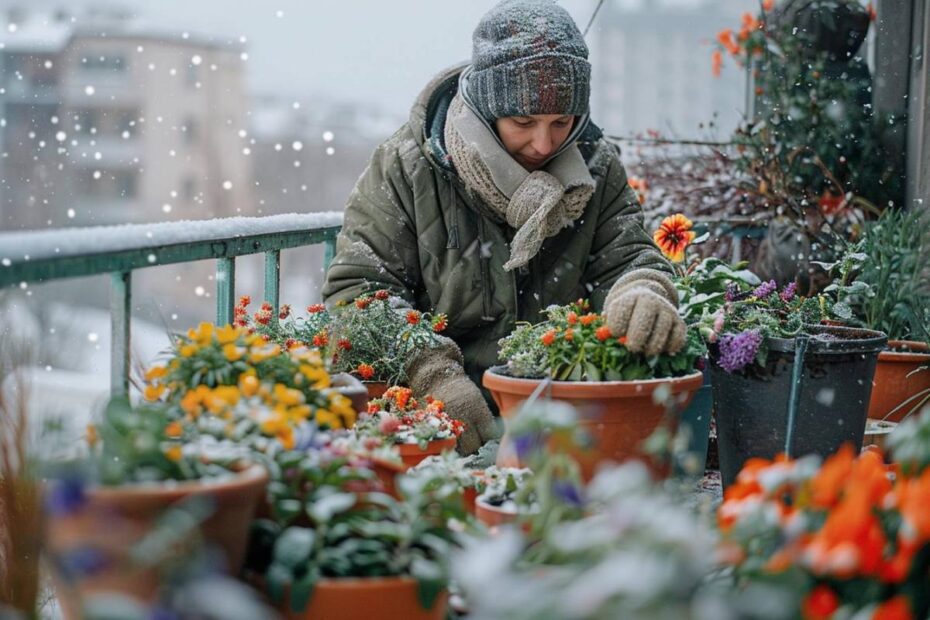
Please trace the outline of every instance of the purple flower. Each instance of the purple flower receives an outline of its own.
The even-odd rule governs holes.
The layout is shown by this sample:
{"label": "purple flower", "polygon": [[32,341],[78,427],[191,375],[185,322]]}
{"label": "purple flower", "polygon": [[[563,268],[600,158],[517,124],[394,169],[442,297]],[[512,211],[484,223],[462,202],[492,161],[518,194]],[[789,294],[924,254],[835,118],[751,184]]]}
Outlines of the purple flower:
{"label": "purple flower", "polygon": [[521,461],[525,461],[528,457],[541,449],[542,445],[541,436],[537,433],[528,433],[514,438],[514,446],[518,457]]}
{"label": "purple flower", "polygon": [[793,281],[784,288],[780,294],[782,301],[786,303],[792,300],[795,296],[797,288],[797,283]]}
{"label": "purple flower", "polygon": [[753,362],[757,354],[763,338],[760,332],[754,329],[737,334],[723,334],[719,340],[719,354],[718,365],[727,372],[732,373],[740,370]]}
{"label": "purple flower", "polygon": [[80,478],[71,477],[51,481],[44,496],[45,509],[48,514],[54,516],[68,516],[78,512],[85,502],[84,483]]}
{"label": "purple flower", "polygon": [[585,503],[577,486],[569,481],[557,480],[553,483],[553,491],[556,496],[566,503],[576,507],[581,507]]}
{"label": "purple flower", "polygon": [[753,291],[753,296],[754,296],[760,299],[765,299],[773,293],[777,291],[777,285],[774,280],[770,280],[763,283],[759,286]]}
{"label": "purple flower", "polygon": [[86,546],[72,548],[57,557],[57,564],[64,575],[71,580],[75,580],[96,574],[110,566],[111,562],[105,554],[98,548]]}

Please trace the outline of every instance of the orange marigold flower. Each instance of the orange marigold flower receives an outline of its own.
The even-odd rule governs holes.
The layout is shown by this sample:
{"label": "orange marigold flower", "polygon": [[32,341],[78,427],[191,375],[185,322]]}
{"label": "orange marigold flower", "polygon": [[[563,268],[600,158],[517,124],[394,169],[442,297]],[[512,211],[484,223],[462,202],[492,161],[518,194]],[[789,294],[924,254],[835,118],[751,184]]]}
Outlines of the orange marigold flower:
{"label": "orange marigold flower", "polygon": [[267,301],[264,301],[261,305],[261,310],[265,311],[270,312],[274,309],[271,303]]}
{"label": "orange marigold flower", "polygon": [[439,333],[445,330],[448,326],[448,317],[444,314],[437,314],[433,319],[432,328],[434,333]]}
{"label": "orange marigold flower", "polygon": [[365,297],[361,297],[357,299],[356,298],[355,303],[356,307],[361,310],[365,310],[369,306],[371,302],[371,298]]}
{"label": "orange marigold flower", "polygon": [[692,230],[693,224],[684,214],[676,214],[663,219],[658,230],[653,234],[653,239],[665,256],[674,262],[680,262],[684,260],[686,247],[694,240],[696,233]]}
{"label": "orange marigold flower", "polygon": [[902,595],[898,595],[882,603],[875,611],[872,616],[872,620],[913,620],[913,612],[906,596]]}
{"label": "orange marigold flower", "polygon": [[166,436],[170,438],[179,438],[183,433],[183,428],[180,422],[174,421],[167,425],[164,431]]}
{"label": "orange marigold flower", "polygon": [[253,316],[255,321],[263,325],[267,325],[271,320],[271,316],[270,312],[267,312],[263,310],[262,311],[256,312]]}
{"label": "orange marigold flower", "polygon": [[352,345],[349,339],[343,338],[337,341],[337,348],[342,350],[349,351],[352,349]]}
{"label": "orange marigold flower", "polygon": [[383,301],[389,299],[390,295],[388,290],[382,289],[375,292],[374,297],[379,300]]}
{"label": "orange marigold flower", "polygon": [[551,346],[555,340],[556,334],[555,330],[550,330],[542,335],[540,339],[543,345],[547,346]]}
{"label": "orange marigold flower", "polygon": [[580,321],[583,326],[589,326],[595,322],[599,318],[597,314],[593,313],[587,313],[580,318]]}
{"label": "orange marigold flower", "polygon": [[620,344],[626,346],[628,339],[626,335],[625,335],[618,338],[617,341]]}
{"label": "orange marigold flower", "polygon": [[322,312],[326,309],[324,304],[311,304],[306,309],[308,313],[313,314]]}
{"label": "orange marigold flower", "polygon": [[723,59],[722,53],[718,50],[714,50],[711,57],[712,63],[712,75],[715,77],[719,77],[721,74]]}
{"label": "orange marigold flower", "polygon": [[324,330],[322,330],[313,336],[312,342],[313,346],[318,347],[326,347],[329,343],[328,333]]}
{"label": "orange marigold flower", "polygon": [[372,378],[375,374],[375,370],[372,365],[367,364],[363,363],[358,366],[356,370],[360,377],[364,380],[368,380]]}
{"label": "orange marigold flower", "polygon": [[409,310],[406,315],[406,319],[407,323],[411,325],[416,325],[420,323],[421,317],[421,313],[416,310]]}
{"label": "orange marigold flower", "polygon": [[718,33],[717,38],[718,42],[732,55],[737,55],[740,49],[733,37],[733,32],[731,28],[726,28]]}
{"label": "orange marigold flower", "polygon": [[578,320],[578,317],[576,313],[572,311],[567,314],[566,319],[569,325],[573,325],[577,324]]}
{"label": "orange marigold flower", "polygon": [[281,321],[285,319],[291,314],[291,306],[288,304],[284,304],[279,309],[278,317]]}
{"label": "orange marigold flower", "polygon": [[251,298],[249,295],[245,295],[240,297],[238,304],[238,306],[244,308],[251,304]]}
{"label": "orange marigold flower", "polygon": [[609,327],[605,325],[598,328],[595,332],[595,336],[600,342],[604,342],[612,337],[611,331]]}
{"label": "orange marigold flower", "polygon": [[564,336],[564,340],[568,342],[572,342],[574,337],[573,329],[569,328],[565,331]]}
{"label": "orange marigold flower", "polygon": [[174,462],[179,462],[182,458],[183,454],[181,446],[177,445],[171,445],[165,452],[165,456],[170,460]]}
{"label": "orange marigold flower", "polygon": [[829,587],[825,585],[817,585],[807,596],[802,603],[802,617],[806,620],[828,620],[840,606],[840,600],[834,591]]}

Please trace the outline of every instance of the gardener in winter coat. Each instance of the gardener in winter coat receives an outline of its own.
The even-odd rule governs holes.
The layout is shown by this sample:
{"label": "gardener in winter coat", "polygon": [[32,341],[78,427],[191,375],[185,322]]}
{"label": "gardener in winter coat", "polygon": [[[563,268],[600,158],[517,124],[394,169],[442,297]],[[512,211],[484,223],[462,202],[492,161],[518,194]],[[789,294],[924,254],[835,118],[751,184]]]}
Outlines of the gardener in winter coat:
{"label": "gardener in winter coat", "polygon": [[431,82],[415,102],[408,122],[379,147],[348,200],[336,254],[322,292],[328,304],[384,288],[414,308],[449,314],[447,346],[428,350],[407,363],[408,378],[413,391],[445,400],[447,411],[467,424],[457,448],[469,454],[496,435],[497,426],[479,388],[482,372],[498,362],[498,340],[512,332],[517,321],[538,322],[545,307],[589,298],[595,310],[603,311],[614,336],[626,336],[628,348],[650,354],[676,351],[684,344],[685,328],[677,313],[678,297],[670,279],[671,269],[644,230],[642,210],[615,150],[589,120],[590,65],[584,39],[568,13],[550,0],[505,0],[485,14],[474,33],[472,64],[446,71]]}

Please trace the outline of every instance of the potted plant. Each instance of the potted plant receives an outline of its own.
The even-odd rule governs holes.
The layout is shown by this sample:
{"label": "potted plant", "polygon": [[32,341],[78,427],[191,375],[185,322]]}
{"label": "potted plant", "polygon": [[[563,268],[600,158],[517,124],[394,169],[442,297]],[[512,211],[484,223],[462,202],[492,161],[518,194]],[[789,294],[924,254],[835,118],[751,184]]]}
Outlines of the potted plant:
{"label": "potted plant", "polygon": [[930,397],[930,338],[930,282],[926,267],[930,260],[930,247],[921,231],[926,228],[925,216],[917,209],[910,210],[886,209],[877,220],[866,225],[860,241],[850,247],[848,255],[857,258],[846,276],[859,288],[850,289],[844,300],[849,307],[849,315],[857,324],[884,332],[889,336],[888,347],[879,354],[868,415],[870,419],[897,422],[920,409]]}
{"label": "potted plant", "polygon": [[475,456],[462,457],[453,451],[448,451],[441,454],[428,456],[408,471],[408,475],[417,476],[421,475],[430,476],[453,481],[461,487],[466,508],[470,513],[475,514],[475,504],[478,493],[484,488],[485,472],[491,468],[476,469],[476,460]]}
{"label": "potted plant", "polygon": [[358,297],[353,302],[339,304],[331,312],[322,304],[308,305],[306,317],[295,317],[288,306],[284,306],[275,314],[272,306],[265,301],[259,311],[249,316],[248,307],[251,301],[249,297],[241,298],[235,310],[237,324],[252,329],[285,348],[297,344],[320,349],[330,364],[333,372],[345,372],[357,377],[367,384],[370,398],[380,397],[388,386],[406,384],[405,364],[416,351],[437,344],[436,335],[445,330],[448,322],[444,314],[432,315],[408,308],[397,307],[397,301],[384,289]]}
{"label": "potted plant", "polygon": [[816,455],[795,460],[755,460],[746,464],[716,513],[722,536],[722,557],[727,558],[739,586],[790,584],[791,599],[786,610],[794,617],[819,618],[925,618],[930,610],[930,534],[926,512],[930,483],[926,468],[930,461],[930,416],[907,419],[889,439],[897,472],[891,477],[879,451],[865,451],[859,456],[850,444],[821,463]]}
{"label": "potted plant", "polygon": [[[580,425],[590,430],[596,442],[582,463],[585,478],[592,476],[596,464],[604,460],[623,460],[637,454],[640,445],[666,418],[667,409],[681,410],[687,407],[692,397],[703,381],[701,372],[694,367],[704,349],[699,336],[691,330],[686,346],[678,354],[649,357],[629,351],[624,345],[624,338],[612,335],[602,315],[592,312],[587,301],[579,300],[571,305],[547,308],[545,320],[537,324],[520,323],[511,335],[501,340],[500,358],[507,364],[489,369],[484,375],[483,384],[491,393],[507,425],[498,456],[498,466],[521,466],[511,444],[509,425],[520,404],[534,393],[544,389],[546,397],[575,404],[582,412]],[[677,411],[670,421],[677,420]]]}
{"label": "potted plant", "polygon": [[773,280],[750,291],[731,288],[726,306],[715,316],[705,319],[701,329],[710,344],[711,369],[721,471],[724,486],[731,484],[747,459],[754,457],[772,458],[781,451],[796,456],[815,453],[826,457],[847,442],[861,448],[873,375],[878,353],[887,341],[884,334],[869,330],[819,325],[823,319],[834,317],[832,300],[825,296],[806,298],[797,295],[793,283],[779,290]]}
{"label": "potted plant", "polygon": [[426,457],[455,449],[456,441],[465,428],[463,423],[448,416],[444,410],[444,402],[425,396],[425,404],[414,398],[410,388],[395,386],[387,389],[381,397],[370,401],[367,413],[361,415],[353,431],[360,436],[377,437],[396,447],[404,463],[409,467],[415,466]]}
{"label": "potted plant", "polygon": [[501,467],[491,466],[485,470],[480,478],[476,489],[478,493],[475,499],[475,516],[488,527],[494,527],[517,521],[519,514],[538,510],[533,496],[527,492],[519,493],[533,472],[528,468]]}
{"label": "potted plant", "polygon": [[452,481],[428,476],[399,476],[400,499],[364,488],[352,492],[349,486],[372,476],[359,473],[365,467],[344,454],[333,454],[324,448],[301,455],[287,455],[293,476],[288,485],[276,488],[276,502],[291,507],[276,520],[258,522],[248,569],[259,578],[272,600],[279,606],[285,618],[338,618],[360,620],[377,616],[417,619],[445,619],[448,581],[448,556],[455,543],[456,534],[450,525],[453,521],[465,522],[467,518],[459,486]]}
{"label": "potted plant", "polygon": [[[244,558],[249,525],[269,477],[250,449],[229,440],[218,442],[182,428],[171,403],[155,403],[133,408],[123,399],[115,399],[107,406],[102,424],[92,428],[90,455],[79,462],[61,465],[46,489],[47,524],[45,541],[65,618],[80,618],[83,600],[101,592],[117,592],[141,601],[152,602],[161,584],[157,556],[170,555],[173,546],[186,544],[181,533],[201,538],[223,552],[225,570],[237,574]],[[147,553],[136,549],[170,511],[182,508],[173,528],[177,537],[149,544]]]}

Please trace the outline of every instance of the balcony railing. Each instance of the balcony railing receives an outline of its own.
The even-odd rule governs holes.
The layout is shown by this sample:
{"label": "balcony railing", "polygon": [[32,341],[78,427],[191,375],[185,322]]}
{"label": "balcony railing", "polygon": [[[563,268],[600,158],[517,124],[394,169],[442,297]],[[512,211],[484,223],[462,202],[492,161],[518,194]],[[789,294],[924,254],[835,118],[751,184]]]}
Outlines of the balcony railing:
{"label": "balcony railing", "polygon": [[197,221],[76,228],[29,232],[0,234],[0,289],[17,286],[21,288],[58,279],[110,274],[111,340],[111,394],[124,394],[128,392],[130,361],[130,323],[133,270],[216,258],[216,320],[218,325],[231,322],[235,300],[236,257],[264,252],[264,298],[275,307],[279,306],[280,254],[282,250],[324,243],[324,272],[335,254],[335,240],[342,223],[342,212],[321,213],[280,215],[256,218],[243,217]]}

